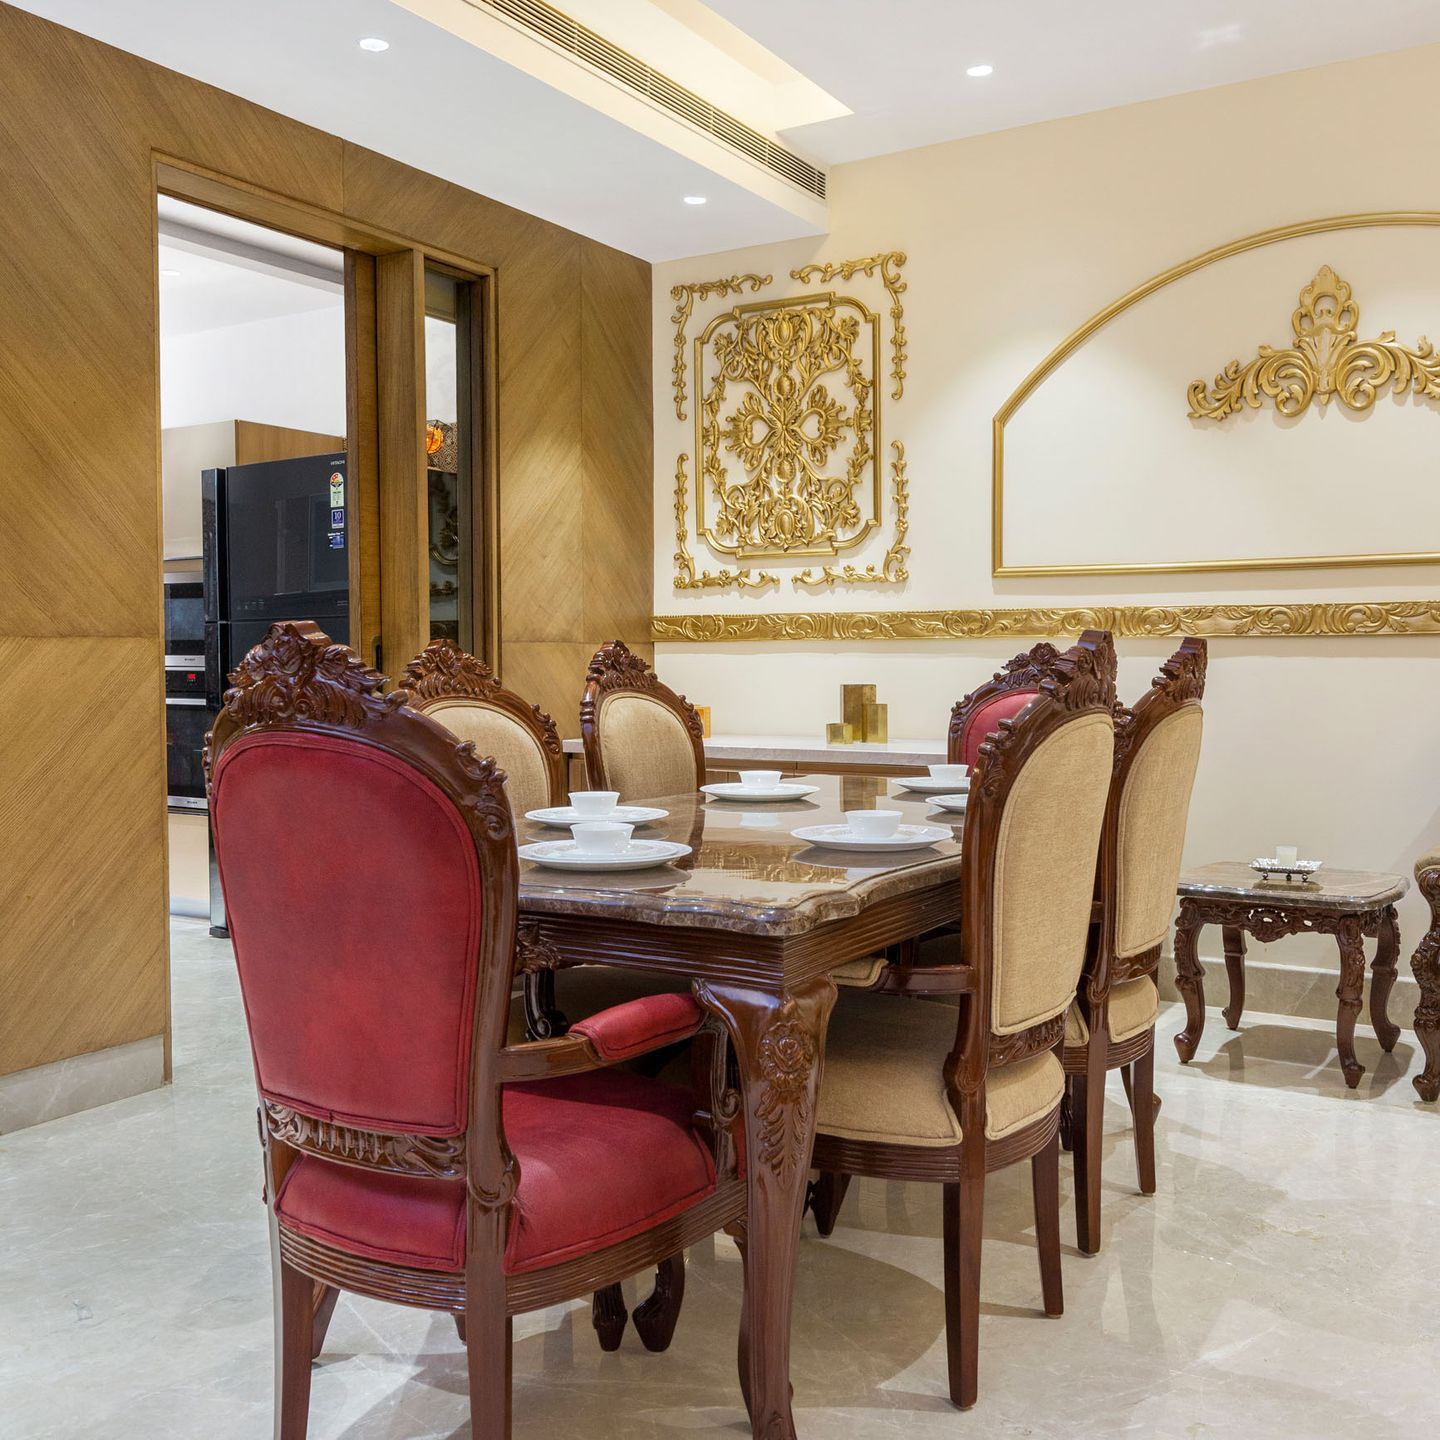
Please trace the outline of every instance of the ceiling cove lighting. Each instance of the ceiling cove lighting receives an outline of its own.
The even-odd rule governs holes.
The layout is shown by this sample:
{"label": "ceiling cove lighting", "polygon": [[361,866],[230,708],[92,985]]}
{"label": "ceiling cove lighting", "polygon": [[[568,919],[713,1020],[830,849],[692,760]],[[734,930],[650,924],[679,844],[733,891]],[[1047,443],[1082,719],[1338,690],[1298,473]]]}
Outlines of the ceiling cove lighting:
{"label": "ceiling cove lighting", "polygon": [[389,42],[381,38],[371,36],[360,39],[358,43],[361,49],[371,53],[382,53],[390,48]]}
{"label": "ceiling cove lighting", "polygon": [[965,72],[968,77],[973,78],[982,78],[990,76],[993,72],[993,66],[987,62],[968,66]]}
{"label": "ceiling cove lighting", "polygon": [[686,195],[683,198],[685,204],[693,206],[701,206],[707,204],[707,197],[699,195]]}

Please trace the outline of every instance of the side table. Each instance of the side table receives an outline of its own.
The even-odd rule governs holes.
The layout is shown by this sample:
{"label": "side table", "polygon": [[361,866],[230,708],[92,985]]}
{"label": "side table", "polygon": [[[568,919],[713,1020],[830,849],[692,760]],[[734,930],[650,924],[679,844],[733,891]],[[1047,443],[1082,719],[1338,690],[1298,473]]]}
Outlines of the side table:
{"label": "side table", "polygon": [[1355,1089],[1365,1069],[1354,1056],[1354,1027],[1361,1008],[1366,959],[1363,941],[1368,936],[1378,940],[1372,967],[1370,1019],[1384,1051],[1393,1051],[1401,1030],[1388,1019],[1387,1004],[1396,977],[1400,938],[1394,905],[1408,890],[1408,879],[1401,875],[1322,869],[1312,881],[1300,884],[1266,882],[1244,862],[1216,863],[1183,873],[1177,887],[1181,902],[1175,937],[1177,985],[1186,1005],[1186,1026],[1174,1039],[1182,1064],[1194,1057],[1204,1027],[1203,973],[1196,950],[1200,932],[1206,924],[1220,924],[1231,995],[1223,1014],[1229,1028],[1238,1029],[1245,998],[1244,962],[1246,933],[1265,943],[1297,932],[1335,935],[1341,959],[1336,1030],[1337,1046],[1346,1085]]}

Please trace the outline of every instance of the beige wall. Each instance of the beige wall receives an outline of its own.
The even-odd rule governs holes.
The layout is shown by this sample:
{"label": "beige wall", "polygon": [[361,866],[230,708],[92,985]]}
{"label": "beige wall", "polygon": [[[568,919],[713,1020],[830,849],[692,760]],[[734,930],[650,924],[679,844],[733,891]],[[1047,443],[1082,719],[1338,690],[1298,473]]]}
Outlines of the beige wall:
{"label": "beige wall", "polygon": [[[1440,209],[1433,153],[1423,125],[1357,123],[1357,117],[1396,117],[1440,83],[1440,48],[1427,48],[884,157],[831,171],[833,230],[828,237],[670,263],[655,269],[656,613],[669,614],[1208,602],[1416,598],[1440,595],[1440,570],[1415,567],[993,580],[990,563],[991,418],[1032,367],[1087,317],[1153,274],[1209,248],[1265,228],[1354,211]],[[692,428],[676,420],[670,396],[671,285],[753,270],[781,275],[813,259],[833,260],[904,249],[910,372],[903,400],[885,403],[886,436],[906,441],[911,489],[910,583],[818,596],[795,590],[783,565],[781,586],[752,595],[677,593],[672,586],[674,456],[695,450]],[[1287,842],[1337,865],[1407,870],[1422,847],[1440,838],[1440,788],[1432,756],[1440,696],[1440,637],[1213,641],[1206,742],[1186,858],[1248,857]],[[1167,351],[1164,384],[1110,411],[1114,426],[1145,422],[1167,403],[1176,429],[1153,426],[1149,444],[1104,450],[1102,468],[1121,468],[1103,518],[1129,559],[1151,557],[1168,528],[1181,548],[1201,526],[1213,542],[1233,529],[1239,554],[1292,554],[1298,539],[1343,539],[1344,529],[1282,507],[1255,515],[1236,476],[1237,428],[1224,438],[1223,484],[1208,487],[1188,450],[1184,483],[1169,483],[1165,433],[1195,446],[1176,384],[1287,338],[1296,293],[1322,255],[1355,267],[1363,337],[1393,326],[1405,342],[1440,327],[1440,280],[1416,269],[1440,251],[1440,232],[1387,245],[1384,234],[1307,242],[1244,271],[1244,316],[1227,323],[1217,270],[1205,283],[1161,292],[1165,305],[1090,353],[1091,378],[1120,363],[1146,371],[1144,348],[1192,323],[1196,338]],[[939,735],[950,703],[1028,641],[658,646],[661,674],[713,712],[716,730],[814,731],[837,714],[840,683],[875,680],[891,706],[891,736]],[[1303,457],[1285,476],[1298,500],[1337,486],[1372,497],[1395,548],[1440,548],[1434,526],[1435,465],[1418,463],[1417,443],[1434,455],[1440,417],[1431,401],[1394,409],[1359,422],[1336,413],[1308,416],[1287,433],[1270,418],[1237,427],[1263,444],[1249,462],[1256,472]],[[1063,435],[1025,446],[1014,477],[1030,505],[1095,481],[1102,427],[1082,425],[1048,400],[1051,425],[1075,424],[1075,462]],[[1170,647],[1162,642],[1122,642],[1121,688],[1135,696]],[[1329,948],[1302,938],[1271,949],[1270,959],[1329,962]],[[1413,897],[1401,910],[1407,956],[1424,925]],[[1035,523],[1032,548],[1063,546],[1063,531]],[[1334,468],[1321,437],[1343,433],[1343,472]],[[726,303],[697,304],[691,336]],[[698,567],[723,564],[691,537]],[[860,551],[859,563],[881,558],[883,538]]]}

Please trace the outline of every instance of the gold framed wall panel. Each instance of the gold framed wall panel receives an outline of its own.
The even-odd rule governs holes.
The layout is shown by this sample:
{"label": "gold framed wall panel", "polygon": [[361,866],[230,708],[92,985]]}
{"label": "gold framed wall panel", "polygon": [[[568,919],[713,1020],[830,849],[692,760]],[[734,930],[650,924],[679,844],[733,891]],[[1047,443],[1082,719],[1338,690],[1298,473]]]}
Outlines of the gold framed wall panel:
{"label": "gold framed wall panel", "polygon": [[1109,564],[1046,565],[1009,565],[1004,559],[1004,428],[1044,380],[1090,338],[1131,307],[1174,282],[1211,265],[1258,248],[1310,235],[1367,228],[1440,226],[1440,211],[1390,211],[1349,214],[1316,219],[1256,232],[1201,253],[1154,276],[1108,304],[1066,337],[1031,371],[1000,408],[992,420],[992,574],[999,579],[1054,576],[1187,573],[1440,563],[1440,551],[1222,559],[1202,561],[1155,561]]}
{"label": "gold framed wall panel", "polygon": [[1044,608],[1028,607],[958,610],[736,614],[659,615],[652,617],[651,639],[658,642],[891,641],[1007,638],[1036,639],[1076,635],[1088,628],[1107,629],[1125,638],[1169,638],[1186,634],[1214,638],[1275,638],[1440,635],[1440,598],[1426,600],[1324,603],[1218,604]]}

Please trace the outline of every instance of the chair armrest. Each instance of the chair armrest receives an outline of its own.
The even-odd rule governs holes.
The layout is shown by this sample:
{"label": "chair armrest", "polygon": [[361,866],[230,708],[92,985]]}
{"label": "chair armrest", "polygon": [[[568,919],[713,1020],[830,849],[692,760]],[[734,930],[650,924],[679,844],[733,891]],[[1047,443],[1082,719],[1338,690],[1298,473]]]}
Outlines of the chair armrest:
{"label": "chair armrest", "polygon": [[564,1037],[506,1046],[501,1053],[501,1082],[540,1080],[597,1069],[688,1039],[700,1029],[706,1015],[689,994],[677,993],[646,996],[609,1008],[574,1025]]}
{"label": "chair armrest", "polygon": [[976,976],[973,968],[965,963],[933,966],[888,965],[869,989],[873,993],[915,996],[955,995],[973,993],[976,983]]}

